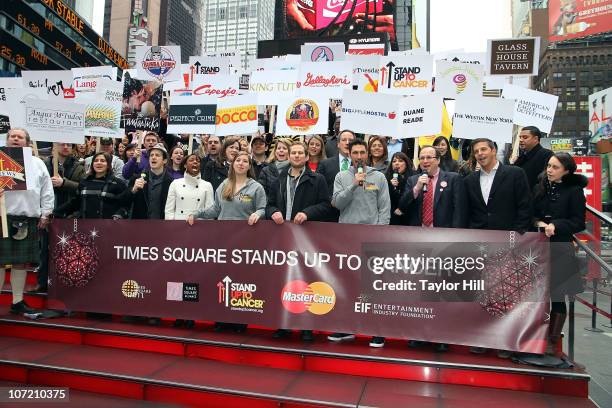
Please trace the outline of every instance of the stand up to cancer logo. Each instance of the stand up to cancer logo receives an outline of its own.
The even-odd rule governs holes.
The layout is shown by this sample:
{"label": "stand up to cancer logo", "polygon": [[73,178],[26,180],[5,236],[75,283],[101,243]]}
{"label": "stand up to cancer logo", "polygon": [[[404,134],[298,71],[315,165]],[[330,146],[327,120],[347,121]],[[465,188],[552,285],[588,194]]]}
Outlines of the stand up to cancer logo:
{"label": "stand up to cancer logo", "polygon": [[313,128],[318,123],[319,117],[319,108],[315,101],[310,99],[300,98],[290,105],[286,113],[286,122],[289,128],[298,132],[306,132]]}

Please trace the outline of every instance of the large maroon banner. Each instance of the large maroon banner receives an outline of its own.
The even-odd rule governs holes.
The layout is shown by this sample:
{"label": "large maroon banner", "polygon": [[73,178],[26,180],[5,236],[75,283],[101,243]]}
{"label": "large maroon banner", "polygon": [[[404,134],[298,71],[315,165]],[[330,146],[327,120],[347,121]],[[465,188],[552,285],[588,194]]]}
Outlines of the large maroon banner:
{"label": "large maroon banner", "polygon": [[251,227],[240,221],[198,221],[192,228],[183,221],[55,220],[51,227],[50,306],[72,310],[253,324],[274,328],[313,329],[468,345],[537,353],[544,352],[547,334],[549,261],[548,244],[542,234],[494,231],[335,224],[310,222],[301,226],[286,223],[280,226],[264,220]]}

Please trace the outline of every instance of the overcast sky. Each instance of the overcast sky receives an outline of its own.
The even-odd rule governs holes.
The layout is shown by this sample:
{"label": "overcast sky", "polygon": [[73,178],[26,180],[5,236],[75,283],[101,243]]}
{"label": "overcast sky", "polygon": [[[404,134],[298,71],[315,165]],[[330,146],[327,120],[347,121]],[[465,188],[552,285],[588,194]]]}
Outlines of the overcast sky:
{"label": "overcast sky", "polygon": [[431,53],[455,49],[464,48],[466,52],[486,52],[487,39],[512,38],[511,19],[511,0],[431,0]]}

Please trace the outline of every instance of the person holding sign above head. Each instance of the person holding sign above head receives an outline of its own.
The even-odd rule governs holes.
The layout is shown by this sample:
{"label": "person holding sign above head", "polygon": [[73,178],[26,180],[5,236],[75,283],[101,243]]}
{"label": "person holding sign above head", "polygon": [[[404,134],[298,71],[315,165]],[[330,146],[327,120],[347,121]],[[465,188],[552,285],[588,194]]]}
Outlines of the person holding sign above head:
{"label": "person holding sign above head", "polygon": [[[213,205],[202,211],[193,212],[187,219],[188,225],[193,225],[196,218],[226,220],[247,220],[249,225],[254,225],[265,215],[266,203],[266,195],[262,186],[253,179],[253,171],[248,153],[242,151],[237,153],[233,161],[228,174],[228,178],[223,181],[216,190]],[[218,331],[231,326],[236,332],[242,332],[246,330],[246,325],[240,324],[229,324],[217,322],[214,329]]]}
{"label": "person holding sign above head", "polygon": [[[463,180],[457,173],[441,171],[440,167],[441,151],[431,146],[422,146],[419,156],[421,174],[414,175],[408,178],[404,193],[399,202],[399,208],[402,213],[407,214],[409,221],[408,225],[429,228],[437,227],[446,228],[465,228],[467,225],[466,214],[467,216],[466,199]],[[448,351],[448,344],[440,343],[435,345],[435,349],[440,352]],[[424,343],[416,340],[410,340],[409,345],[416,348]]]}
{"label": "person holding sign above head", "polygon": [[[325,179],[319,174],[313,172],[307,165],[309,156],[306,144],[302,142],[295,142],[289,148],[289,158],[290,166],[280,172],[277,182],[273,185],[266,209],[266,217],[279,226],[287,222],[292,222],[300,226],[307,221],[321,221],[326,219],[331,208],[329,196]],[[286,329],[279,329],[273,334],[273,338],[280,338],[290,335],[291,331]],[[302,341],[313,341],[312,330],[302,330]]]}
{"label": "person holding sign above head", "polygon": [[[240,145],[238,137],[226,137],[223,142],[222,148],[214,160],[208,160],[204,166],[203,164],[202,178],[210,183],[215,191],[228,176],[229,169],[231,168],[231,164],[236,156],[240,151]],[[209,150],[211,146],[211,141],[215,141],[215,136],[211,136],[209,139]]]}
{"label": "person holding sign above head", "polygon": [[136,141],[137,145],[135,151],[135,155],[127,162],[123,168],[122,173],[124,180],[130,180],[134,175],[138,175],[149,168],[148,153],[152,148],[160,142],[159,135],[155,132],[149,131],[144,134],[144,146],[145,150],[143,151],[140,145],[139,146],[140,141]]}
{"label": "person holding sign above head", "polygon": [[[31,166],[28,173],[30,189],[17,191],[6,191],[0,188],[0,195],[4,195],[7,217],[7,224],[9,229],[7,238],[0,238],[0,282],[4,283],[5,275],[5,267],[11,267],[11,278],[12,300],[10,309],[11,313],[20,315],[33,312],[23,299],[24,290],[26,279],[26,270],[40,261],[38,230],[46,228],[50,220],[54,204],[54,192],[50,176],[42,160],[36,157],[32,157]],[[19,128],[10,128],[7,134],[6,147],[27,147],[30,143],[30,137],[26,129]]]}
{"label": "person holding sign above head", "polygon": [[[390,220],[390,211],[391,205],[387,181],[383,173],[365,165],[368,156],[366,143],[359,138],[350,142],[349,149],[352,165],[346,170],[340,171],[335,178],[332,205],[340,211],[339,222],[347,224],[357,224],[388,225]],[[355,335],[344,333],[334,333],[327,337],[331,341],[340,341],[354,339]],[[384,347],[384,338],[375,336],[370,343],[370,347]]]}

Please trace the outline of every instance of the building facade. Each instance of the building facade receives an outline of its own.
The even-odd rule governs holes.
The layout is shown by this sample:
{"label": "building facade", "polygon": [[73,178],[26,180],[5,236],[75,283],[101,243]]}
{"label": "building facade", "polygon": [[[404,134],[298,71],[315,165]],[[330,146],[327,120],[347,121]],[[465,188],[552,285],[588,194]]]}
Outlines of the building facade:
{"label": "building facade", "polygon": [[275,0],[203,0],[204,8],[202,38],[202,54],[220,51],[237,49],[241,51],[243,68],[246,69],[251,61],[257,57],[257,43],[261,40],[271,40],[274,35],[274,20]]}
{"label": "building facade", "polygon": [[[116,66],[122,69],[127,67],[127,62],[121,52],[110,45],[78,14],[61,0],[3,0],[0,5],[0,70],[2,75],[16,75],[22,70],[63,70],[79,67],[107,65]],[[56,10],[64,10],[61,14]]]}
{"label": "building facade", "polygon": [[134,48],[139,45],[181,45],[182,62],[187,63],[190,55],[200,55],[202,48],[202,0],[105,0],[104,13],[105,17],[103,35],[115,49],[121,50],[133,64]]}
{"label": "building facade", "polygon": [[541,59],[540,63],[539,74],[535,81],[536,90],[559,96],[555,117],[550,136],[555,137],[585,137],[590,135],[588,127],[588,95],[612,86],[612,39],[603,37],[598,40],[580,40],[564,43],[550,44]]}

